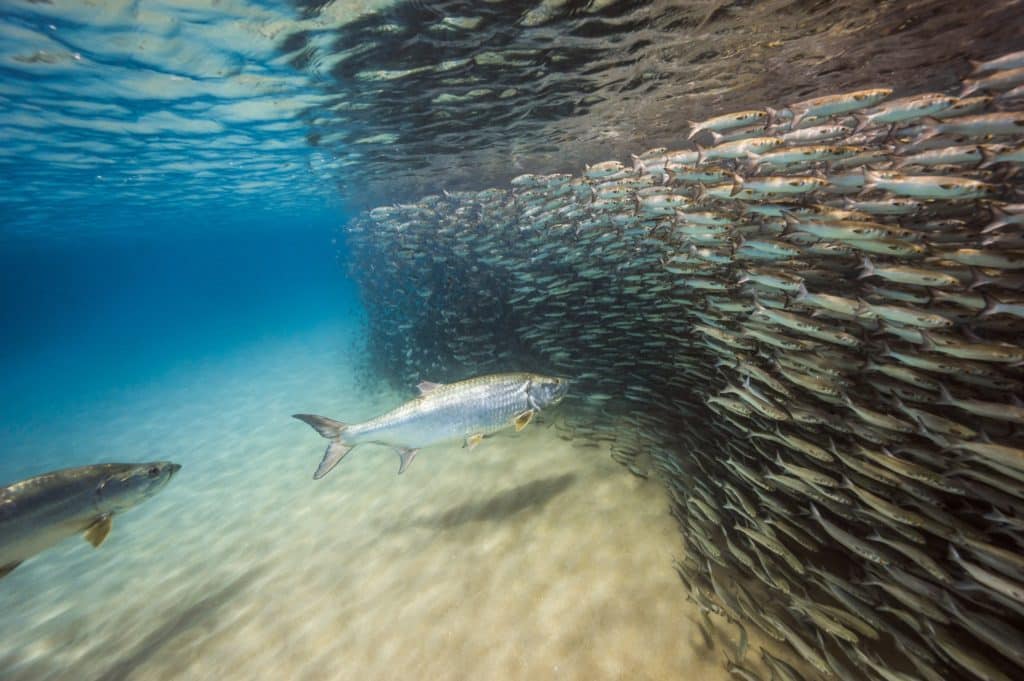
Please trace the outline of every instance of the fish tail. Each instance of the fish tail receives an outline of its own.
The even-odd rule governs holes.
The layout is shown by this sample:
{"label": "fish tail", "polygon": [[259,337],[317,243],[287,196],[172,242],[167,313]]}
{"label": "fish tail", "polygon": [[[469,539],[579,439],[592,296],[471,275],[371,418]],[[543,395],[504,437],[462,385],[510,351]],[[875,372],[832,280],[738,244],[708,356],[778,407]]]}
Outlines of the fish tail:
{"label": "fish tail", "polygon": [[984,317],[999,313],[999,309],[1002,303],[996,298],[990,294],[982,293],[983,298],[986,304],[982,311],[977,314],[978,317]]}
{"label": "fish tail", "polygon": [[736,173],[732,173],[732,177],[733,185],[729,196],[734,196],[740,192],[743,188],[744,180],[740,175]]}
{"label": "fish tail", "polygon": [[862,266],[861,264],[862,273],[858,277],[858,279],[868,278],[875,275],[875,269],[873,264],[869,257],[865,256],[862,260]]}
{"label": "fish tail", "polygon": [[799,284],[799,288],[798,293],[794,299],[797,302],[801,301],[805,299],[810,295],[808,290],[806,287],[805,282],[801,280]]}
{"label": "fish tail", "polygon": [[852,116],[856,119],[857,123],[854,129],[851,134],[856,134],[862,131],[870,125],[871,125],[871,118],[864,114],[855,114]]}
{"label": "fish tail", "polygon": [[747,162],[745,165],[745,171],[749,174],[753,174],[761,163],[761,155],[748,150],[746,153]]}
{"label": "fish tail", "polygon": [[997,163],[998,153],[990,148],[979,144],[977,148],[983,159],[978,164],[977,168],[982,169],[987,168]]}
{"label": "fish tail", "polygon": [[696,203],[700,203],[704,201],[707,197],[707,193],[705,185],[699,181],[697,182],[698,187],[697,194],[694,200]]}
{"label": "fish tail", "polygon": [[944,122],[934,117],[930,116],[924,118],[921,132],[918,136],[918,141],[921,142],[942,134],[943,130],[942,126]]}
{"label": "fish tail", "polygon": [[792,118],[790,122],[790,130],[795,130],[800,123],[808,113],[808,109],[790,106],[791,107],[787,107],[792,114]]}
{"label": "fish tail", "polygon": [[329,444],[321,461],[314,475],[314,479],[321,479],[336,466],[354,446],[342,443],[342,435],[347,426],[347,424],[321,416],[309,414],[296,414],[292,416],[306,423],[315,429],[321,436],[330,440]]}
{"label": "fish tail", "polygon": [[866,194],[875,189],[877,184],[881,178],[881,175],[876,171],[870,168],[870,166],[864,166],[863,171],[864,181],[862,189],[859,193],[858,196]]}

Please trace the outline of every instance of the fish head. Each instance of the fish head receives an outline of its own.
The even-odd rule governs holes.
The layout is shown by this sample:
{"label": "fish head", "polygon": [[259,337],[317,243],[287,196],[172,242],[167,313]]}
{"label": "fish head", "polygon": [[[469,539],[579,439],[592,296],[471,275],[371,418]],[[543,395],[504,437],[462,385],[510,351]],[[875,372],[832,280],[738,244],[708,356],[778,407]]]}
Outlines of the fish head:
{"label": "fish head", "polygon": [[527,386],[527,393],[531,406],[539,410],[559,403],[565,395],[569,386],[569,382],[567,378],[533,375]]}
{"label": "fish head", "polygon": [[103,513],[111,513],[126,510],[150,498],[160,491],[181,468],[180,464],[164,461],[135,464],[117,464],[96,488],[96,505]]}

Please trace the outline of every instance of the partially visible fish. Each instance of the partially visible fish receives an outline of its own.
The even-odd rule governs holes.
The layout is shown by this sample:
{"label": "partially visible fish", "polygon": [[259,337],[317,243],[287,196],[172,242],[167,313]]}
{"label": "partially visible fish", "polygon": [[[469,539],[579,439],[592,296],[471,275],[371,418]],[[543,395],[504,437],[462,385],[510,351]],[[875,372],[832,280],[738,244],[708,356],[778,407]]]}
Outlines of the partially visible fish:
{"label": "partially visible fish", "polygon": [[112,517],[141,503],[158,493],[182,466],[174,463],[161,461],[141,464],[108,463],[59,470],[37,476],[0,488],[0,578],[4,577],[26,560],[70,536],[81,533],[96,548],[103,542],[111,530]]}

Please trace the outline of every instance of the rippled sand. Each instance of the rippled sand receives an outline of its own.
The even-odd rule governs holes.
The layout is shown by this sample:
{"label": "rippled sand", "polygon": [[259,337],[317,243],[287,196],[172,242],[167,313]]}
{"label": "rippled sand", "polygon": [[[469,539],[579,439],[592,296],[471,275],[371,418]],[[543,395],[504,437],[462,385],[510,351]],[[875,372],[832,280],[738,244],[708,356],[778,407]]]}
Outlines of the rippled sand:
{"label": "rippled sand", "polygon": [[[603,451],[576,448],[557,437],[553,428],[532,425],[521,434],[488,439],[474,450],[442,446],[425,450],[400,478],[397,456],[385,448],[361,447],[321,482],[310,479],[325,442],[289,414],[307,410],[354,421],[393,405],[401,395],[360,396],[344,353],[352,344],[349,330],[331,327],[291,339],[268,340],[229,357],[183,363],[161,377],[78,409],[63,429],[66,465],[109,459],[171,458],[185,467],[159,498],[115,520],[113,533],[98,551],[75,538],[24,565],[0,583],[0,666],[6,679],[539,679],[722,679],[721,658],[701,645],[695,608],[687,602],[671,563],[682,548],[660,484],[631,476]],[[3,431],[4,447],[15,455],[59,446],[43,421]],[[9,460],[0,465],[0,478],[9,479]]]}

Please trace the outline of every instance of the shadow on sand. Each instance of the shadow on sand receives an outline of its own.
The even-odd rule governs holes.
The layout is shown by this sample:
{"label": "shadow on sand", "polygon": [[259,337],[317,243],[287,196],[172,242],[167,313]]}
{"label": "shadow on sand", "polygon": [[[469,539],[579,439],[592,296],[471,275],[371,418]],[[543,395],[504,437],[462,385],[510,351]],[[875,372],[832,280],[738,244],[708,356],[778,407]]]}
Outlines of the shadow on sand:
{"label": "shadow on sand", "polygon": [[175,613],[169,613],[166,622],[154,630],[132,649],[128,651],[104,673],[96,677],[96,681],[120,681],[131,677],[136,670],[181,635],[195,628],[210,625],[222,609],[239,595],[264,570],[258,569],[244,574],[219,590],[198,600]]}
{"label": "shadow on sand", "polygon": [[464,503],[438,515],[418,520],[416,524],[441,529],[448,529],[472,522],[492,522],[501,521],[523,510],[530,509],[535,512],[542,510],[544,506],[574,483],[576,475],[570,473],[558,476],[539,479],[522,484],[484,500],[477,500]]}

